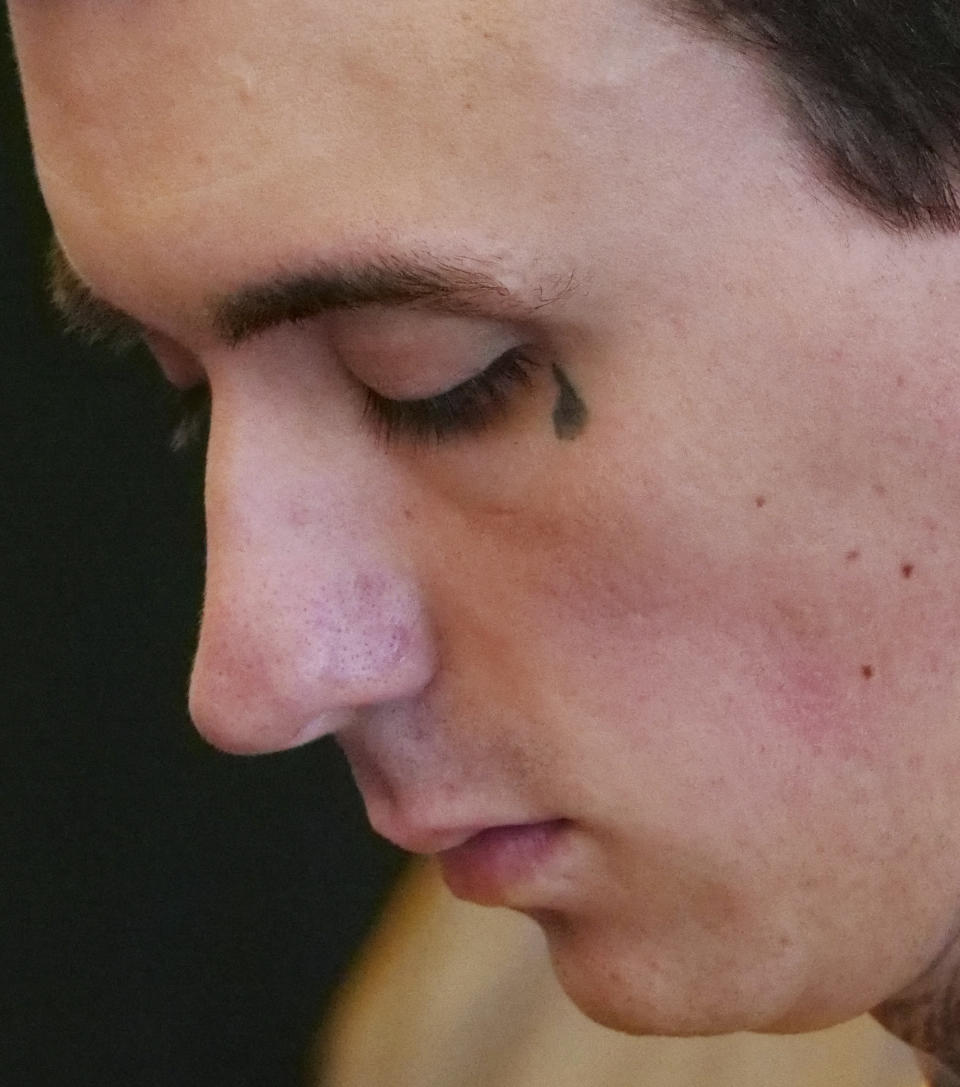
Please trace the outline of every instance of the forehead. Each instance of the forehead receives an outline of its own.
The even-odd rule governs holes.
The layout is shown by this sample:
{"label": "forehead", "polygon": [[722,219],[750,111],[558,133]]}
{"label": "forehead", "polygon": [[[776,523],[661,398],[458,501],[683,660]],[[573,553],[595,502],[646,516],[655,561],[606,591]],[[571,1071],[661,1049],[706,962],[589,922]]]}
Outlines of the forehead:
{"label": "forehead", "polygon": [[14,0],[11,11],[41,183],[63,244],[79,271],[122,303],[124,280],[149,281],[153,269],[179,265],[179,281],[163,288],[193,293],[192,276],[205,281],[226,264],[241,278],[265,273],[264,261],[299,263],[320,242],[327,260],[365,244],[376,246],[413,239],[436,252],[449,251],[451,233],[470,252],[522,254],[555,247],[558,235],[577,238],[585,205],[610,218],[601,229],[612,237],[625,216],[636,215],[636,194],[623,191],[624,160],[633,159],[657,217],[668,212],[657,199],[702,198],[688,160],[693,155],[719,165],[706,184],[723,175],[723,156],[737,160],[741,153],[719,145],[731,108],[746,107],[732,58],[689,39],[638,0],[557,0],[548,7],[525,0],[356,0],[348,5],[330,0],[135,0]]}
{"label": "forehead", "polygon": [[[335,196],[339,168],[355,185],[364,167],[388,161],[394,171],[412,170],[434,151],[457,161],[469,153],[474,166],[518,148],[520,136],[570,118],[566,111],[578,104],[596,110],[604,94],[645,58],[635,39],[625,49],[623,20],[608,1],[562,0],[546,18],[534,17],[533,6],[512,0],[460,3],[455,0],[335,3],[324,0],[233,0],[225,5],[200,0],[118,3],[66,0],[20,5],[14,12],[18,46],[30,100],[31,120],[42,165],[59,171],[91,197],[112,205],[149,179],[153,200],[174,199],[187,187],[239,184],[247,173],[283,172],[285,160],[309,158],[317,165],[321,197]],[[531,153],[545,150],[542,135]],[[164,171],[150,174],[159,161]]]}

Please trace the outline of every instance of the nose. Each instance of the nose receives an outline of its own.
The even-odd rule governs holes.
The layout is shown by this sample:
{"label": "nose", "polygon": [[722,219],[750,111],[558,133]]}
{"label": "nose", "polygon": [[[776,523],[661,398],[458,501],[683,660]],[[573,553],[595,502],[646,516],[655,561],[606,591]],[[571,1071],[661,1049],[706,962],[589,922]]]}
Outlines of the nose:
{"label": "nose", "polygon": [[190,684],[190,711],[197,729],[214,747],[249,755],[294,747],[349,725],[360,707],[413,698],[430,682],[434,668],[435,650],[424,600],[391,527],[403,519],[381,457],[361,455],[346,436],[338,449],[317,449],[259,420],[255,429],[240,421],[220,427],[215,413],[209,443],[206,484],[207,574],[200,638]]}

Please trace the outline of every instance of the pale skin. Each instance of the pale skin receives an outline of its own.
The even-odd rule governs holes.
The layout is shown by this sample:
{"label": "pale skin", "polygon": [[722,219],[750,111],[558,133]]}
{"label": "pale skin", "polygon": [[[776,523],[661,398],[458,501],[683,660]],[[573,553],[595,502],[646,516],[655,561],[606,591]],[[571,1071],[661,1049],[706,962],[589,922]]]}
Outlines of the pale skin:
{"label": "pale skin", "polygon": [[[190,707],[209,741],[245,753],[283,749],[333,732],[349,757],[375,829],[412,850],[444,850],[462,829],[564,819],[564,842],[554,859],[499,897],[542,923],[559,977],[574,1000],[599,1021],[642,1034],[806,1030],[838,1022],[901,996],[921,1019],[950,986],[917,982],[934,962],[953,962],[960,915],[960,730],[956,726],[960,672],[960,368],[960,237],[891,233],[822,186],[758,68],[718,43],[700,42],[637,0],[561,0],[548,10],[516,0],[329,3],[325,0],[174,0],[118,5],[91,0],[16,0],[11,8],[41,182],[64,254],[90,290],[141,323],[168,378],[184,387],[206,381],[214,397],[207,480],[209,571]],[[214,328],[217,300],[247,285],[313,267],[351,266],[416,259],[483,274],[504,288],[473,297],[470,311],[391,305],[326,313],[229,343]],[[394,400],[445,392],[521,344],[535,364],[487,429],[425,442],[383,437],[365,416],[361,385]],[[584,408],[572,428],[556,422],[565,380]]]}

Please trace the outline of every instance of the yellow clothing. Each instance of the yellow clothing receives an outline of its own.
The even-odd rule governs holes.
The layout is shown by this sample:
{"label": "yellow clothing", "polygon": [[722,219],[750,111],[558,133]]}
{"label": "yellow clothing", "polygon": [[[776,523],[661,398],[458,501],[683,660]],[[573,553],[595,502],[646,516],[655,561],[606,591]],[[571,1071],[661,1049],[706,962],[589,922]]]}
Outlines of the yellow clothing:
{"label": "yellow clothing", "polygon": [[318,1082],[327,1087],[730,1087],[924,1087],[913,1052],[866,1017],[817,1034],[783,1037],[744,1034],[702,1039],[636,1038],[593,1024],[573,1006],[555,981],[538,927],[511,911],[486,909],[456,901],[446,890],[432,867],[419,865],[405,878],[348,983],[321,1041]]}

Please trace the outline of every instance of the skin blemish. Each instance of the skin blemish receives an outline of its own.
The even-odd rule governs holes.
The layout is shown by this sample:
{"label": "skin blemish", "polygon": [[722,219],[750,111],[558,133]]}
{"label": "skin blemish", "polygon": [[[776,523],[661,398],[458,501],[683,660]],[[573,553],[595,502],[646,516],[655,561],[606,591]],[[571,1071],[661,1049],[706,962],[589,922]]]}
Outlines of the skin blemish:
{"label": "skin blemish", "polygon": [[572,440],[578,437],[586,425],[588,414],[586,406],[576,390],[560,367],[553,363],[552,371],[558,386],[558,395],[552,416],[555,433],[559,440]]}
{"label": "skin blemish", "polygon": [[760,509],[764,508],[767,503],[767,498],[764,496],[758,496],[755,500],[756,507]]}
{"label": "skin blemish", "polygon": [[915,566],[911,563],[904,563],[901,568],[901,572],[904,579],[910,579],[914,572]]}
{"label": "skin blemish", "polygon": [[854,549],[846,552],[846,562],[856,562],[861,557],[861,553],[859,549]]}
{"label": "skin blemish", "polygon": [[[876,680],[864,675],[864,661],[843,663],[822,652],[823,638],[815,621],[808,623],[809,632],[798,638],[793,631],[780,626],[778,640],[782,648],[775,658],[764,658],[759,679],[762,691],[770,698],[770,718],[797,737],[812,754],[822,754],[846,760],[864,755],[869,747],[869,732],[856,727],[855,703],[869,692],[862,685]],[[851,688],[855,682],[859,688],[855,696]]]}
{"label": "skin blemish", "polygon": [[861,671],[864,679],[870,680],[874,677],[875,673],[874,667],[871,665],[863,665]]}

